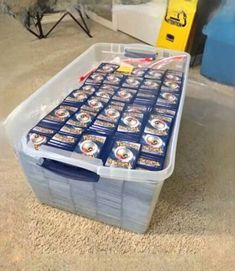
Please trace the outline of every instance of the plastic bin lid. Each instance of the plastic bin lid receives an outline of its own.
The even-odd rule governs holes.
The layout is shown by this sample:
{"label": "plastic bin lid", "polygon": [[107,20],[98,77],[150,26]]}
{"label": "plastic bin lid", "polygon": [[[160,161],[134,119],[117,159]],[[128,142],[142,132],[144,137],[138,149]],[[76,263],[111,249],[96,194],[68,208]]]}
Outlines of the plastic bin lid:
{"label": "plastic bin lid", "polygon": [[224,3],[223,8],[219,8],[217,12],[207,25],[203,28],[203,33],[209,37],[217,41],[223,42],[229,44],[235,45],[235,1],[233,0],[231,1],[229,0]]}

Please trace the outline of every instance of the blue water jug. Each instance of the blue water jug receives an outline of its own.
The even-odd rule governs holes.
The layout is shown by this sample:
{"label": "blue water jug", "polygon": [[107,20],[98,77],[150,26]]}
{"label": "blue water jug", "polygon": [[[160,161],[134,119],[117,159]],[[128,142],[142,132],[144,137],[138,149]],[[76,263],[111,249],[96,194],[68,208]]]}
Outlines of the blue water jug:
{"label": "blue water jug", "polygon": [[203,32],[207,37],[207,39],[203,55],[202,63],[201,68],[201,74],[219,82],[235,86],[235,0],[228,0],[224,2],[215,15],[208,24],[208,25],[204,27]]}

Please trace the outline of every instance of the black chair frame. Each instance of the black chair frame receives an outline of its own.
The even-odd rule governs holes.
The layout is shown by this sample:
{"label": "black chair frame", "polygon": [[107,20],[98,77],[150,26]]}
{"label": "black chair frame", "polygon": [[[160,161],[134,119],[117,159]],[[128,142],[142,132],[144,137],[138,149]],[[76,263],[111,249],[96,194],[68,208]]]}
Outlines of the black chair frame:
{"label": "black chair frame", "polygon": [[[53,31],[66,16],[70,16],[86,34],[91,38],[92,38],[92,36],[88,27],[81,11],[80,8],[75,8],[75,9],[78,13],[81,19],[82,23],[78,21],[71,12],[67,11],[65,11],[65,12],[57,22],[45,33],[44,33],[42,25],[42,20],[45,14],[42,12],[36,12],[35,16],[31,15],[29,11],[27,14],[27,20],[25,26],[28,31],[39,39],[47,38],[49,34]],[[31,25],[31,21],[33,21],[33,22],[35,29],[32,29]],[[86,17],[89,18],[87,14],[85,12]]]}

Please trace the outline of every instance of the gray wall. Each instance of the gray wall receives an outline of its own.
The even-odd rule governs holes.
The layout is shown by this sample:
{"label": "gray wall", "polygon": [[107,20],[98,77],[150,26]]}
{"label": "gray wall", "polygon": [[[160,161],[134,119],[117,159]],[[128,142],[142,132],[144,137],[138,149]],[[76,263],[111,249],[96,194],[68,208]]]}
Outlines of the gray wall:
{"label": "gray wall", "polygon": [[[70,6],[75,4],[82,3],[88,5],[90,9],[100,16],[105,18],[108,20],[112,20],[112,0],[19,0],[0,0],[0,13],[8,13],[12,15],[15,15],[18,19],[23,20],[28,9],[29,10],[34,11],[36,6],[45,9],[46,7],[48,12],[63,10]],[[138,4],[148,2],[151,0],[115,0],[119,3],[126,4]]]}

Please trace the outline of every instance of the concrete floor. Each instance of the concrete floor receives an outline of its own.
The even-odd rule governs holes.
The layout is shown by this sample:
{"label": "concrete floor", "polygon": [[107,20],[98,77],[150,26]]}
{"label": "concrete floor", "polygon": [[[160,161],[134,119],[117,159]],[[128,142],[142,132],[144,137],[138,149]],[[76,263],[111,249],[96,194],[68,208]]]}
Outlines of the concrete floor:
{"label": "concrete floor", "polygon": [[[0,270],[150,270],[235,270],[234,252],[235,248],[234,230],[235,220],[235,173],[234,169],[235,133],[235,89],[212,82],[200,76],[198,68],[191,69],[178,145],[175,172],[165,183],[155,210],[149,231],[144,235],[133,234],[116,228],[39,204],[26,183],[19,165],[12,153],[0,151]],[[62,68],[92,44],[98,42],[112,42],[129,43],[137,41],[121,33],[115,33],[99,25],[92,23],[91,28],[94,38],[90,39],[71,22],[66,22],[48,39],[39,41],[25,31],[19,23],[8,17],[0,16],[0,121],[4,119],[10,111]]]}

